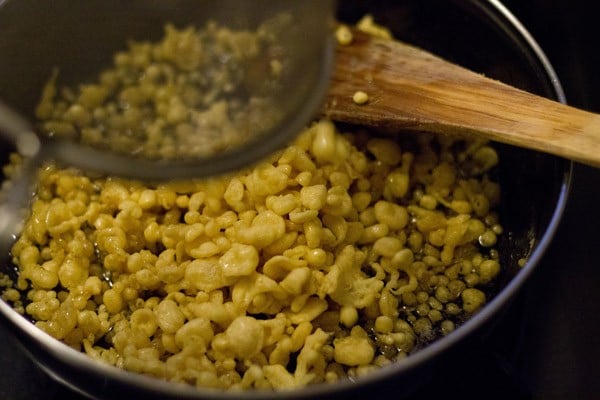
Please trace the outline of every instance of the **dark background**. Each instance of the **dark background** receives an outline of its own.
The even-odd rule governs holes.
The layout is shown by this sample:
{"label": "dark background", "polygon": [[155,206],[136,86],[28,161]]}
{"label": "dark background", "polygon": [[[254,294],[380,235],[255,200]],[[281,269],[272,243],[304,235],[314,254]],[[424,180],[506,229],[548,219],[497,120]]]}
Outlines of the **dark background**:
{"label": "dark background", "polygon": [[[563,221],[549,251],[520,296],[491,335],[476,336],[454,349],[437,363],[427,382],[414,393],[414,399],[439,398],[536,399],[600,399],[600,326],[597,322],[600,298],[600,170],[575,164],[572,192]],[[541,45],[556,70],[571,105],[600,113],[600,23],[590,0],[505,0],[504,4],[519,18]],[[0,340],[4,343],[0,357],[0,400],[39,399],[77,399],[81,398],[50,379],[36,367],[13,345],[9,334],[0,325]],[[371,397],[395,398],[394,392],[403,390],[391,384],[370,390]]]}

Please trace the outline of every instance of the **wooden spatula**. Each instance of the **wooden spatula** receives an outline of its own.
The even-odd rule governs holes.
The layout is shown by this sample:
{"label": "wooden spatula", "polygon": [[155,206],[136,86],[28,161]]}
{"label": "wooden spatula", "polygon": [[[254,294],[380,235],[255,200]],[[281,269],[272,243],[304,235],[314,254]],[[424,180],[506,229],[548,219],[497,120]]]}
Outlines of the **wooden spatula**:
{"label": "wooden spatula", "polygon": [[[334,71],[328,96],[323,113],[333,120],[381,128],[386,131],[415,130],[454,134],[465,134],[549,153],[600,168],[600,115],[577,109],[509,86],[448,62],[427,52],[397,41],[378,38],[354,31],[354,41],[348,45],[338,45]],[[369,96],[365,104],[358,104],[352,99],[356,91],[363,91]]]}

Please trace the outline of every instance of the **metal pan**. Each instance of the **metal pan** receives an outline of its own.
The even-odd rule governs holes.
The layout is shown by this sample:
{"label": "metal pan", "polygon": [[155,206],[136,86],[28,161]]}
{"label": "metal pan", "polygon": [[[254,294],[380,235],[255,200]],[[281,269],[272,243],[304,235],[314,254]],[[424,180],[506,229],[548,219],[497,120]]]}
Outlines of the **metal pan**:
{"label": "metal pan", "polygon": [[[565,207],[571,176],[571,162],[551,156],[517,148],[498,146],[501,163],[498,173],[503,190],[500,214],[505,231],[500,240],[499,247],[504,268],[493,297],[481,311],[449,335],[419,350],[404,360],[370,374],[353,382],[317,385],[290,392],[268,392],[224,393],[177,385],[130,373],[92,361],[41,332],[4,302],[0,302],[0,314],[3,324],[9,325],[26,353],[54,378],[76,390],[96,398],[124,397],[154,399],[178,398],[183,399],[216,398],[220,399],[301,398],[343,396],[386,380],[394,380],[403,391],[394,393],[394,399],[409,394],[433,362],[444,352],[482,329],[492,329],[494,321],[525,284],[550,244]],[[526,90],[565,102],[559,81],[544,54],[523,26],[498,0],[432,0],[374,1],[346,0],[339,3],[339,18],[352,23],[365,13],[373,14],[376,21],[391,28],[398,37],[472,69]],[[47,72],[59,61],[77,72],[77,54],[74,60],[66,49],[70,44],[68,35],[77,35],[77,23],[68,29],[52,29],[53,35],[33,34],[19,31],[32,18],[25,14],[13,14],[7,26],[0,7],[0,96],[23,112],[30,114]],[[117,17],[112,7],[106,7],[103,15],[87,16],[86,24]],[[0,149],[0,158],[4,161],[11,149],[4,143]],[[76,22],[68,7],[60,10]],[[518,260],[527,257],[526,266],[518,267]],[[8,40],[19,40],[18,46],[11,44]]]}

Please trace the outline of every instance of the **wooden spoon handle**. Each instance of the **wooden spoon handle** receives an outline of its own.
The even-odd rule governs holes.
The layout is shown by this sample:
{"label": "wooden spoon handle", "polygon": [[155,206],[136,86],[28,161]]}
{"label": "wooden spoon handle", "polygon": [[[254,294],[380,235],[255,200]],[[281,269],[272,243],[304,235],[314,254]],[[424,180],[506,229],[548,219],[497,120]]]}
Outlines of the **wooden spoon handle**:
{"label": "wooden spoon handle", "polygon": [[[581,110],[520,90],[453,64],[424,51],[397,41],[381,39],[357,32],[351,45],[339,45],[337,49],[335,69],[323,114],[334,120],[397,131],[403,129],[455,134],[465,134],[549,153],[591,165],[600,168],[600,115]],[[360,105],[353,102],[353,94],[357,91],[365,91],[369,97],[367,103]]]}

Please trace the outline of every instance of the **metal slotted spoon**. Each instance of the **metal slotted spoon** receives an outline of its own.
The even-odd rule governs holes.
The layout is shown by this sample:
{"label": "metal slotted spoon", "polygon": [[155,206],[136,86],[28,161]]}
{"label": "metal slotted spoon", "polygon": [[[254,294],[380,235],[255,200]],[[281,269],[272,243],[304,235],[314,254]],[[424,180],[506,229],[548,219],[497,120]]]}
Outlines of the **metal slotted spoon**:
{"label": "metal slotted spoon", "polygon": [[[6,183],[0,199],[0,254],[6,255],[24,220],[24,214],[32,197],[36,171],[44,162],[49,161],[95,173],[120,176],[152,182],[210,176],[234,170],[261,159],[287,144],[314,117],[324,101],[333,63],[333,41],[331,30],[333,0],[287,0],[276,2],[269,0],[248,1],[230,0],[101,0],[40,2],[33,0],[0,0],[0,138],[12,144],[13,149],[25,157],[19,173]],[[167,23],[182,29],[192,25],[200,31],[209,21],[237,32],[245,31],[254,32],[265,24],[280,20],[280,30],[270,34],[282,61],[282,72],[276,83],[266,92],[262,84],[265,76],[257,66],[265,69],[261,52],[254,62],[239,67],[242,77],[252,81],[250,85],[227,95],[235,101],[251,103],[255,96],[266,102],[270,120],[264,124],[254,116],[255,124],[235,126],[245,135],[239,141],[222,144],[220,151],[207,151],[165,158],[144,156],[143,152],[120,151],[118,146],[92,146],[75,139],[38,135],[33,114],[44,87],[53,71],[59,71],[59,82],[72,87],[92,80],[111,63],[115,52],[125,50],[129,41],[158,41]],[[201,66],[197,72],[206,75],[205,81],[215,80],[213,71],[203,71]],[[199,128],[189,133],[201,137],[205,131]]]}
{"label": "metal slotted spoon", "polygon": [[[41,92],[43,82],[55,67],[60,71],[59,79],[91,78],[100,71],[98,65],[107,65],[113,53],[124,48],[129,40],[141,41],[156,38],[166,24],[171,23],[184,27],[193,24],[200,29],[210,20],[237,32],[243,30],[253,31],[262,24],[285,14],[289,19],[280,31],[274,32],[277,48],[284,51],[281,77],[267,94],[260,86],[265,74],[257,73],[256,62],[240,66],[240,73],[251,77],[257,89],[245,87],[227,95],[235,100],[251,102],[256,90],[261,90],[260,97],[267,99],[269,123],[258,122],[238,127],[240,140],[218,143],[220,151],[205,151],[166,158],[146,157],[143,152],[130,152],[83,145],[74,139],[40,138],[41,144],[36,147],[47,158],[86,170],[147,180],[162,180],[213,175],[236,169],[264,157],[288,143],[315,114],[323,101],[332,64],[333,47],[330,31],[333,1],[267,1],[205,0],[200,2],[188,0],[157,0],[128,2],[96,0],[82,2],[67,0],[40,3],[32,0],[0,2],[0,12],[0,56],[10,55],[0,62],[1,85],[23,85],[23,90]],[[4,124],[2,131],[15,141],[23,132],[8,132],[16,127]],[[1,90],[0,98],[19,111],[23,110],[18,101],[4,98]],[[201,137],[206,130],[199,126],[188,135]],[[210,75],[211,71],[203,71],[201,65],[198,72]],[[35,142],[36,138],[28,134],[27,140]],[[218,79],[207,75],[206,81]],[[29,19],[25,20],[18,15],[27,15]]]}

